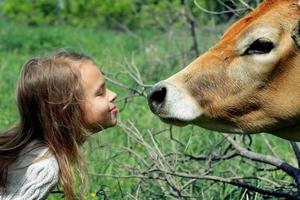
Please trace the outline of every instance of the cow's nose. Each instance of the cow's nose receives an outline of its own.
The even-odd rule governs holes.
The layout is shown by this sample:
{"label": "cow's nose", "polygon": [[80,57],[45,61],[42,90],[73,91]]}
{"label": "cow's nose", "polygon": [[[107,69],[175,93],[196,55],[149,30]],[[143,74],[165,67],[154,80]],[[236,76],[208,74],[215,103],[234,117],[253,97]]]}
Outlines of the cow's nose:
{"label": "cow's nose", "polygon": [[167,92],[167,88],[165,86],[161,85],[155,85],[151,90],[148,95],[148,103],[150,107],[151,110],[156,114],[158,114],[159,110],[161,106],[165,100]]}

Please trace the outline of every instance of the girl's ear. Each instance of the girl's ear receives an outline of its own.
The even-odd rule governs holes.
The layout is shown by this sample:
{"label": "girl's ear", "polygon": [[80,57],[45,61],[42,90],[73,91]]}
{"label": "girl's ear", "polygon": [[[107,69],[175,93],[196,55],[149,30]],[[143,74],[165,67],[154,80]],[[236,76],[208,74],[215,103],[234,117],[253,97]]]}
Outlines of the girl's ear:
{"label": "girl's ear", "polygon": [[300,19],[299,19],[296,24],[295,28],[293,29],[292,36],[291,36],[299,49],[300,47]]}

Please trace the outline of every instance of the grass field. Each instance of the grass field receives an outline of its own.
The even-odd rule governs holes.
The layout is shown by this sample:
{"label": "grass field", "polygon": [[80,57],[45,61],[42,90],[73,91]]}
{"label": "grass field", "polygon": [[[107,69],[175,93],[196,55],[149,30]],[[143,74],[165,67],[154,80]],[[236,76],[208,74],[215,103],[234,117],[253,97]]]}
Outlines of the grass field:
{"label": "grass field", "polygon": [[[145,84],[151,85],[157,81],[165,78],[182,68],[195,58],[190,50],[191,40],[188,30],[172,30],[167,33],[146,30],[133,33],[100,29],[95,29],[68,27],[30,27],[9,22],[0,21],[0,112],[0,130],[4,130],[19,119],[15,105],[15,87],[19,72],[23,63],[31,57],[46,55],[60,49],[67,49],[86,53],[96,60],[97,64],[107,76],[137,90],[142,91],[142,88],[123,72],[136,66]],[[91,137],[84,146],[83,150],[86,160],[86,166],[90,179],[87,191],[84,195],[85,199],[134,199],[132,195],[136,194],[138,186],[144,187],[140,190],[139,199],[175,199],[169,191],[173,190],[162,181],[135,178],[125,176],[134,173],[134,170],[142,170],[142,165],[132,152],[125,151],[124,147],[132,150],[151,164],[149,152],[143,145],[126,133],[122,127],[118,127],[106,130]],[[225,151],[226,147],[221,134],[191,126],[181,128],[173,127],[171,135],[182,143],[170,138],[170,131],[165,131],[154,136],[156,143],[165,154],[177,152],[182,154],[209,155]],[[122,124],[129,125],[131,121],[149,144],[153,144],[148,134],[148,129],[155,133],[170,127],[159,120],[149,111],[145,96],[130,97],[125,105],[124,98],[134,94],[130,91],[109,82],[108,87],[119,94],[118,108],[123,108],[119,114],[119,119]],[[276,187],[276,184],[291,184],[292,180],[281,171],[258,171],[256,167],[267,168],[265,165],[246,162],[243,158],[238,157],[228,161],[214,163],[212,174],[225,177],[236,176],[252,176],[263,177],[270,181],[263,181],[253,180],[251,183],[266,187]],[[190,199],[265,199],[262,196],[234,186],[203,180],[198,180],[193,182],[189,190],[195,197]],[[264,135],[273,151],[282,159],[296,166],[296,161],[290,146],[287,141],[268,135]],[[225,26],[209,28],[204,28],[197,30],[199,44],[202,53],[216,42]],[[182,163],[174,161],[174,169],[181,171],[190,171],[201,173],[208,163],[204,161],[193,161]],[[271,151],[262,135],[253,135],[251,147],[253,151],[272,155]],[[186,183],[187,179],[177,177],[173,179],[180,184]],[[60,194],[51,194],[49,200],[61,199]],[[104,178],[103,174],[116,176]]]}

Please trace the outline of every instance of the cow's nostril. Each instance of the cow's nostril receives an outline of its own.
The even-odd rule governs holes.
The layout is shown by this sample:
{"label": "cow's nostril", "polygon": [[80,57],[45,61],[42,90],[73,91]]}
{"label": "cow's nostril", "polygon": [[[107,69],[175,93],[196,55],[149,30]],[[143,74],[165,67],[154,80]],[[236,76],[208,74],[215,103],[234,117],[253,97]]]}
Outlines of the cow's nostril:
{"label": "cow's nostril", "polygon": [[150,100],[153,102],[160,104],[163,102],[166,96],[166,89],[165,87],[161,87],[154,91],[153,92],[150,97]]}
{"label": "cow's nostril", "polygon": [[157,113],[160,106],[164,101],[166,97],[167,91],[166,87],[160,86],[155,86],[149,94],[148,97],[149,104],[151,109],[153,112]]}

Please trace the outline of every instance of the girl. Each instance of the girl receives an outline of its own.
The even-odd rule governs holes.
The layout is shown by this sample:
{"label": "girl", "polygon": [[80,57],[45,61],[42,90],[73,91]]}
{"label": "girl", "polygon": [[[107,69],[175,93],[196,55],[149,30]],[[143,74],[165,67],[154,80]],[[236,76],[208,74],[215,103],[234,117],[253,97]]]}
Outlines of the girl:
{"label": "girl", "polygon": [[17,87],[17,102],[21,121],[0,135],[0,200],[33,200],[46,199],[48,194],[58,181],[63,186],[66,199],[71,200],[76,199],[72,186],[74,182],[74,169],[78,169],[82,161],[79,151],[79,147],[86,139],[90,135],[103,129],[114,126],[116,122],[117,109],[113,101],[116,99],[116,94],[106,88],[104,78],[102,74],[98,69],[94,61],[85,55],[67,52],[60,52],[48,58],[35,58],[28,61],[24,66],[19,79]]}

